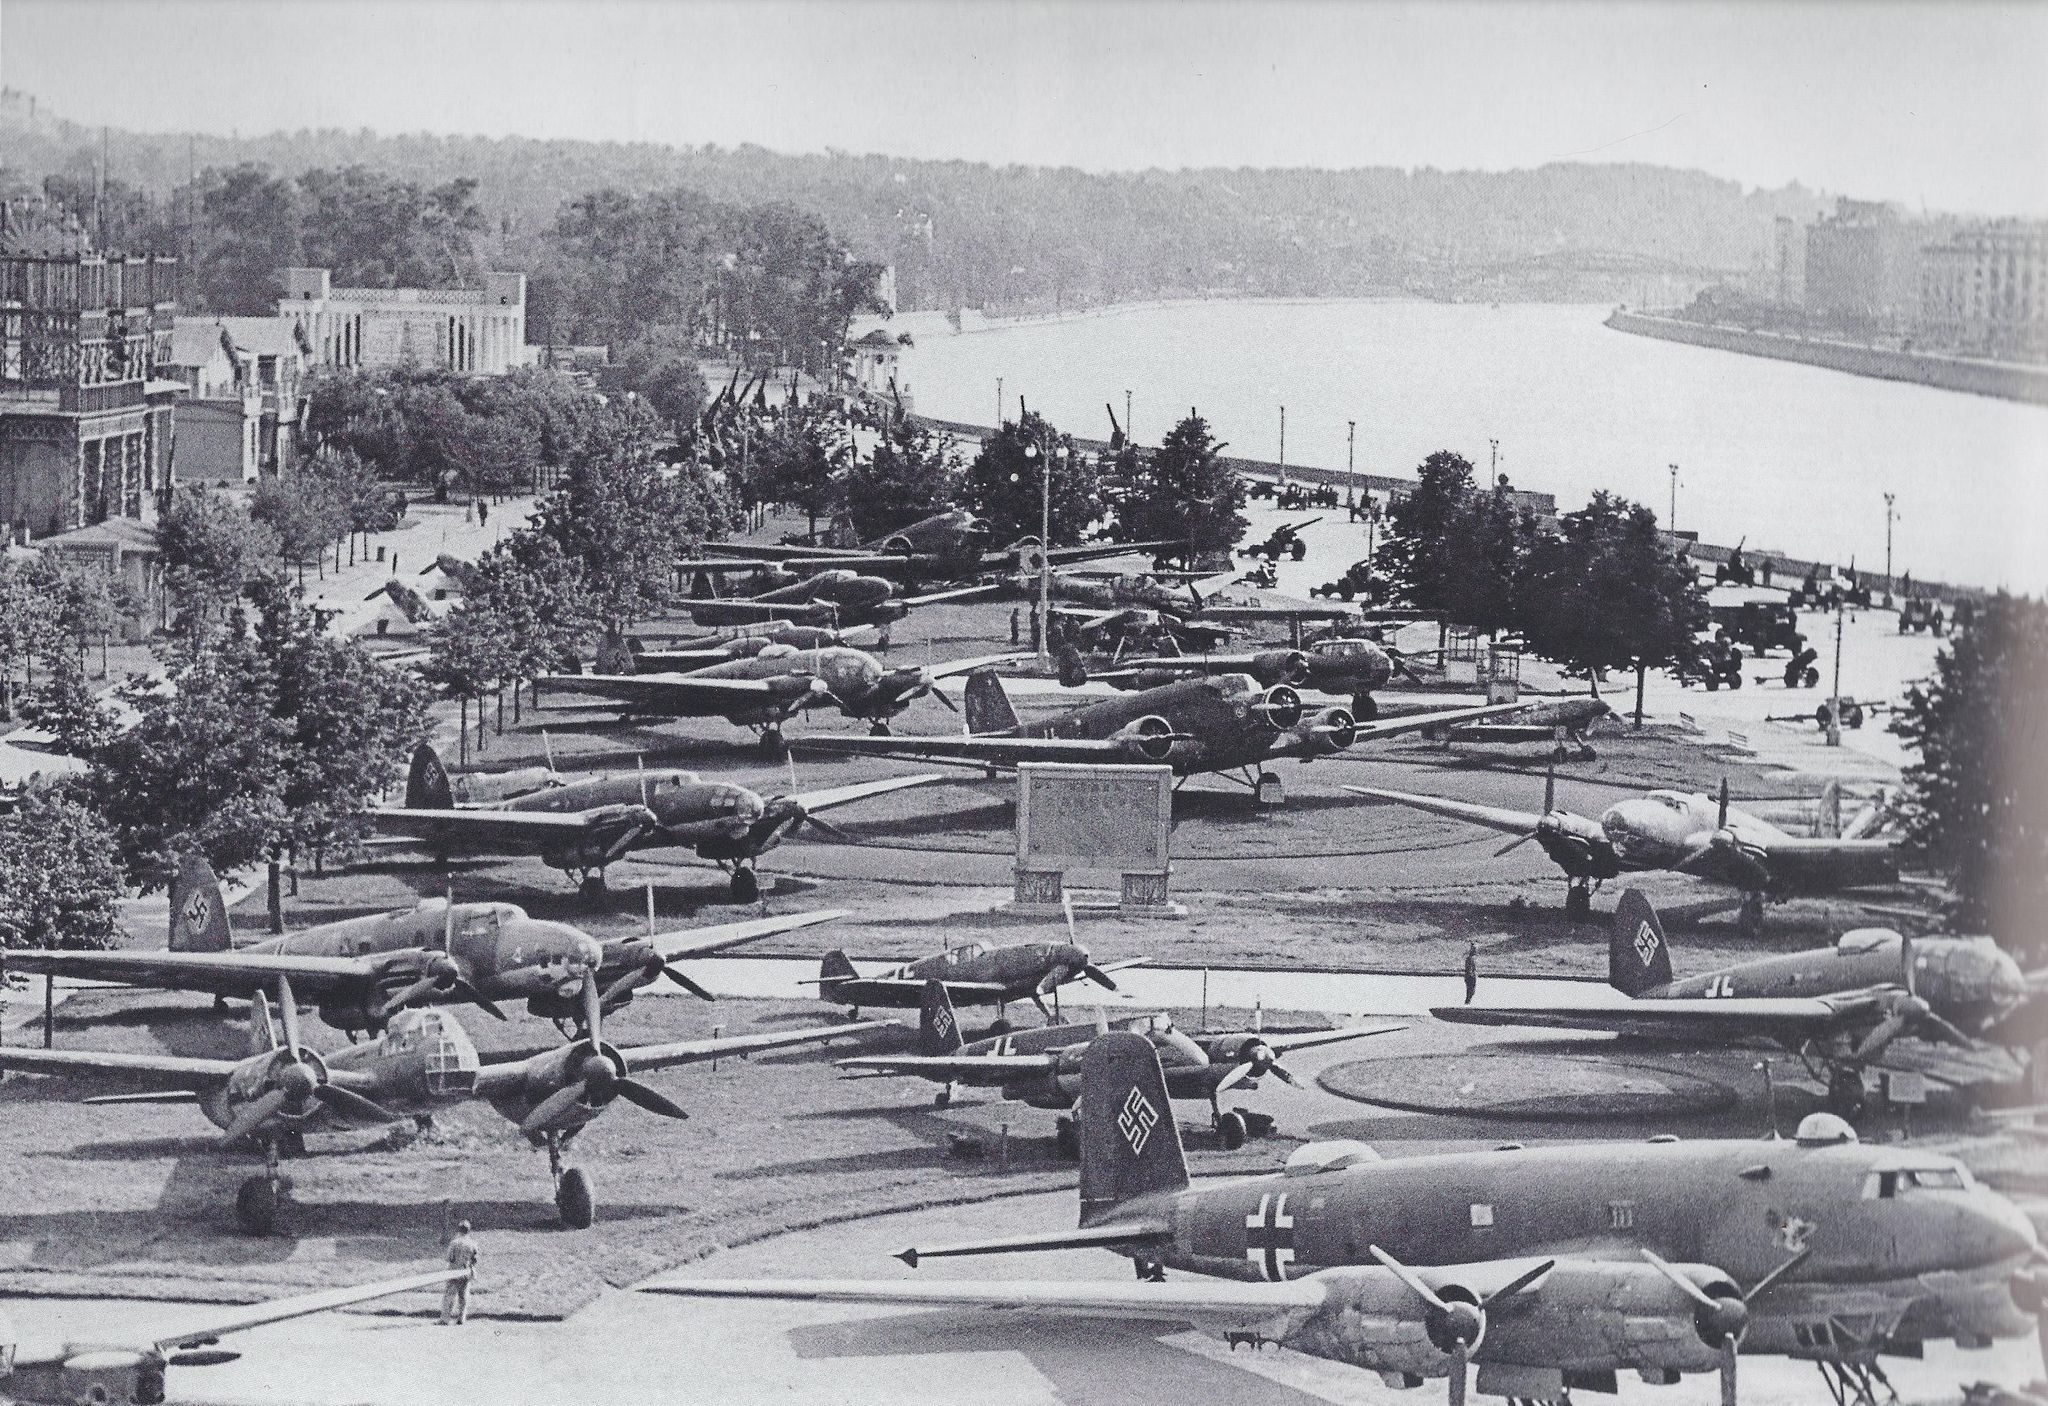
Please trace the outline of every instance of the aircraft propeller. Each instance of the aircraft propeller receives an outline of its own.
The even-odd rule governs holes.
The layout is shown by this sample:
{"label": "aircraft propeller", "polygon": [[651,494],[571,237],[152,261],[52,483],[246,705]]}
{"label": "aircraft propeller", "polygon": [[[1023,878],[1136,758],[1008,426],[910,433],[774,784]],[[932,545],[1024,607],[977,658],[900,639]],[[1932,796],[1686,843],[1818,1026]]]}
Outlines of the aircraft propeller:
{"label": "aircraft propeller", "polygon": [[[672,964],[665,961],[657,953],[639,967],[628,970],[602,991],[599,1004],[605,1010],[615,1009],[636,990],[666,975],[677,985],[701,999],[708,1001],[717,1000],[716,996]],[[647,930],[650,937],[656,932],[654,885],[650,882],[645,885]],[[590,1030],[586,1019],[586,1033]],[[596,980],[592,974],[591,985]]]}
{"label": "aircraft propeller", "polygon": [[1968,1048],[1975,1048],[1979,1042],[1933,1010],[1930,1003],[1917,992],[1917,972],[1913,957],[1913,939],[1901,933],[1902,993],[1888,997],[1886,1014],[1857,1047],[1854,1057],[1859,1063],[1874,1058],[1907,1028],[1924,1029],[1946,1042]]}
{"label": "aircraft propeller", "polygon": [[388,1020],[391,1015],[429,994],[448,994],[475,1005],[501,1021],[508,1019],[504,1011],[478,990],[462,962],[453,954],[452,947],[455,916],[451,889],[445,893],[440,952],[429,955],[422,966],[422,975],[413,982],[391,993],[371,1012],[380,1020]]}
{"label": "aircraft propeller", "polygon": [[1300,1081],[1281,1065],[1279,1052],[1260,1039],[1239,1050],[1236,1063],[1217,1084],[1219,1094],[1249,1080],[1262,1079],[1269,1074],[1294,1087],[1301,1087]]}
{"label": "aircraft propeller", "polygon": [[[283,1031],[283,1046],[266,1072],[266,1089],[237,1112],[224,1131],[223,1140],[232,1143],[248,1137],[280,1113],[288,1111],[294,1116],[307,1116],[319,1103],[348,1117],[385,1124],[396,1120],[392,1113],[360,1094],[331,1085],[324,1060],[301,1044],[298,1011],[288,978],[280,975],[278,992],[279,1010]],[[258,993],[258,1012],[266,1024],[269,1020],[268,1002]]]}
{"label": "aircraft propeller", "polygon": [[1542,817],[1535,829],[1528,833],[1514,838],[1493,853],[1496,858],[1507,854],[1523,844],[1541,837],[1548,831],[1554,833],[1560,828],[1559,823],[1551,819],[1555,809],[1555,787],[1556,773],[1554,760],[1547,764],[1545,792]]}
{"label": "aircraft propeller", "polygon": [[1738,1348],[1749,1323],[1751,1303],[1787,1274],[1801,1266],[1812,1253],[1810,1249],[1801,1250],[1776,1266],[1737,1298],[1711,1295],[1646,1246],[1638,1251],[1644,1259],[1696,1304],[1694,1324],[1702,1340],[1720,1351],[1721,1406],[1736,1406]]}
{"label": "aircraft propeller", "polygon": [[652,1113],[675,1119],[687,1119],[687,1112],[656,1090],[631,1078],[624,1057],[602,1043],[603,1002],[594,974],[586,973],[582,995],[586,1037],[577,1043],[585,1053],[567,1067],[576,1077],[540,1101],[521,1121],[521,1131],[530,1134],[546,1132],[569,1111],[580,1106],[600,1111],[619,1096]]}
{"label": "aircraft propeller", "polygon": [[1451,1357],[1448,1381],[1450,1406],[1464,1406],[1467,1392],[1470,1358],[1483,1340],[1487,1323],[1487,1311],[1493,1303],[1519,1293],[1555,1268],[1555,1260],[1544,1260],[1476,1303],[1459,1299],[1445,1300],[1410,1268],[1375,1244],[1368,1246],[1368,1252],[1429,1308],[1424,1326],[1432,1343]]}

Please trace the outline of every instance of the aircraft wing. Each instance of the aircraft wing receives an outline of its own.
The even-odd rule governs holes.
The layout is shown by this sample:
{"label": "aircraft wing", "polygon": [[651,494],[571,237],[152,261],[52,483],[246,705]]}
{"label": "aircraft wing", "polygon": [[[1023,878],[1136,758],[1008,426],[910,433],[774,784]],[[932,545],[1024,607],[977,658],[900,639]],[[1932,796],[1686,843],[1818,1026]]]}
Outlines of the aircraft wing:
{"label": "aircraft wing", "polygon": [[821,614],[835,616],[847,608],[833,601],[821,599],[785,601],[770,601],[741,598],[719,598],[683,601],[680,607],[696,619],[701,617],[699,612],[712,612],[724,617],[749,616],[761,620],[786,620],[808,614]]}
{"label": "aircraft wing", "polygon": [[1275,1051],[1283,1053],[1295,1050],[1306,1049],[1353,1039],[1398,1032],[1407,1028],[1406,1024],[1398,1024],[1358,1027],[1277,1035],[1259,1035],[1260,1040]]}
{"label": "aircraft wing", "polygon": [[930,677],[934,679],[947,678],[969,673],[982,668],[992,668],[1000,665],[1035,658],[1030,652],[1014,652],[953,660],[930,666],[928,670]]}
{"label": "aircraft wing", "polygon": [[941,603],[985,597],[1003,588],[999,584],[990,583],[951,589],[902,598],[900,604],[912,608]]}
{"label": "aircraft wing", "polygon": [[238,1066],[238,1061],[171,1056],[9,1047],[0,1047],[0,1069],[43,1075],[110,1075],[162,1089],[177,1089],[203,1093],[224,1085]]}
{"label": "aircraft wing", "polygon": [[705,678],[694,675],[570,675],[544,675],[538,682],[550,691],[593,696],[625,705],[641,706],[681,716],[698,715],[722,715],[726,711],[799,696],[809,690],[810,681],[799,679],[778,687],[775,681],[760,679]]}
{"label": "aircraft wing", "polygon": [[1296,1280],[1246,1283],[1188,1278],[1159,1283],[1124,1281],[1018,1281],[991,1283],[966,1280],[775,1280],[660,1278],[638,1286],[641,1291],[697,1298],[744,1298],[795,1301],[1006,1310],[1040,1315],[1189,1322],[1210,1328],[1248,1327],[1313,1312],[1324,1305],[1331,1288],[1319,1275]]}
{"label": "aircraft wing", "polygon": [[415,1290],[438,1290],[450,1281],[468,1277],[470,1270],[439,1269],[414,1275],[333,1289],[224,1310],[217,1316],[184,1331],[156,1338],[153,1344],[160,1353],[207,1344],[224,1335]]}
{"label": "aircraft wing", "polygon": [[480,808],[433,809],[425,808],[382,808],[364,813],[379,834],[416,837],[425,840],[447,839],[487,848],[535,849],[544,851],[576,845],[598,834],[611,835],[655,828],[654,812],[643,806],[608,806],[577,813],[551,813]]}
{"label": "aircraft wing", "polygon": [[797,930],[849,916],[850,910],[816,910],[809,912],[752,919],[717,925],[676,930],[651,935],[641,940],[652,946],[665,963],[710,954],[765,937]]}
{"label": "aircraft wing", "polygon": [[298,994],[316,1002],[331,992],[356,990],[378,978],[380,966],[361,958],[228,952],[29,950],[6,953],[6,965],[13,971],[162,989],[199,991],[219,995],[247,997],[257,991],[273,989],[278,976],[290,977]]}
{"label": "aircraft wing", "polygon": [[1517,711],[1527,705],[1512,703],[1473,706],[1380,718],[1372,721],[1361,721],[1356,724],[1356,740],[1363,741],[1479,720]]}
{"label": "aircraft wing", "polygon": [[926,784],[943,779],[938,772],[913,775],[800,793],[792,797],[808,813],[814,814],[876,795]]}
{"label": "aircraft wing", "polygon": [[[857,976],[808,978],[798,981],[798,985],[821,986],[828,981],[874,989],[922,994],[931,978],[905,978],[889,976]],[[1010,989],[999,983],[978,981],[942,980],[941,984],[951,998],[999,996]]]}
{"label": "aircraft wing", "polygon": [[847,734],[830,734],[789,739],[795,749],[900,757],[970,766],[1013,767],[1022,761],[1131,763],[1143,759],[1120,742],[1107,739],[1051,738],[956,735],[918,736],[899,734],[878,737]]}
{"label": "aircraft wing", "polygon": [[915,559],[899,554],[880,554],[860,549],[844,549],[825,546],[799,546],[782,544],[722,543],[705,543],[706,550],[727,553],[728,557],[718,560],[763,561],[779,563],[814,559],[836,565],[854,564],[852,569],[858,569],[858,563],[883,564]]}
{"label": "aircraft wing", "polygon": [[[1110,558],[1121,555],[1154,553],[1172,549],[1186,549],[1189,543],[1170,539],[1127,543],[1078,545],[1066,547],[1053,547],[1043,554],[1049,563],[1062,564]],[[1005,552],[993,554],[1004,561],[1010,560],[1010,553]]]}
{"label": "aircraft wing", "polygon": [[1043,1073],[1058,1066],[1057,1052],[1034,1055],[923,1056],[905,1055],[856,1056],[835,1061],[835,1066],[841,1069],[887,1074],[918,1075],[929,1079],[978,1081],[989,1076],[1026,1076]]}
{"label": "aircraft wing", "polygon": [[1543,819],[1542,814],[1485,806],[1438,797],[1376,788],[1346,785],[1344,790],[1373,799],[1400,804],[1431,813],[1483,826],[1506,833],[1525,835],[1533,833]]}
{"label": "aircraft wing", "polygon": [[781,1048],[817,1043],[845,1035],[862,1033],[883,1028],[901,1028],[895,1020],[848,1022],[765,1034],[705,1039],[627,1048],[621,1051],[634,1071],[658,1069]]}
{"label": "aircraft wing", "polygon": [[1615,1000],[1587,1006],[1452,1006],[1431,1009],[1438,1020],[1462,1024],[1552,1028],[1682,1040],[1732,1041],[1750,1037],[1793,1038],[1830,1032],[1865,1015],[1868,1002],[1789,997],[1713,998],[1645,998]]}

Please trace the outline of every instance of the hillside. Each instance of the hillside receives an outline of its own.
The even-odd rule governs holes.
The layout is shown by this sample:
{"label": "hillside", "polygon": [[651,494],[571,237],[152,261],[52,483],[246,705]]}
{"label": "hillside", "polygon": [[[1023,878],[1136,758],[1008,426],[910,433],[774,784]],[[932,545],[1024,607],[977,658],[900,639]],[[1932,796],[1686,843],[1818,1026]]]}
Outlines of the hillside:
{"label": "hillside", "polygon": [[[860,256],[895,265],[903,307],[1030,306],[1197,294],[1334,295],[1404,292],[1438,297],[1545,298],[1630,297],[1646,278],[1696,284],[1768,265],[1775,216],[1809,219],[1822,211],[1822,195],[1798,186],[1756,191],[1703,173],[1643,165],[1565,163],[1501,173],[1390,169],[1133,171],[1114,174],[838,153],[795,155],[739,148],[363,132],[284,131],[250,137],[109,132],[109,176],[166,197],[197,171],[252,161],[285,174],[359,164],[428,186],[469,175],[490,230],[480,253],[510,262],[530,259],[564,201],[607,186],[633,192],[684,186],[737,205],[784,200],[817,215]],[[21,93],[0,99],[4,166],[30,186],[48,174],[90,174],[102,134],[35,109]]]}

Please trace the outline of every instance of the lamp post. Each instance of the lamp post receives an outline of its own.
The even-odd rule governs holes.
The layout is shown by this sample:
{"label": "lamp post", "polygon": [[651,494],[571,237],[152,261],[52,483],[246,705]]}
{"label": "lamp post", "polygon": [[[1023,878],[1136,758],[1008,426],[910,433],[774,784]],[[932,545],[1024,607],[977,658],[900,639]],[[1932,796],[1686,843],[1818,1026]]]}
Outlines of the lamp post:
{"label": "lamp post", "polygon": [[999,429],[1003,422],[1004,401],[1003,394],[1003,377],[999,376],[996,379],[996,413],[993,427]]}
{"label": "lamp post", "polygon": [[1285,449],[1285,439],[1286,417],[1284,403],[1279,408],[1279,440],[1278,475],[1280,487],[1285,488],[1287,484]]}
{"label": "lamp post", "polygon": [[1346,501],[1347,511],[1355,510],[1355,436],[1356,420],[1348,420],[1347,425],[1347,486]]}
{"label": "lamp post", "polygon": [[1126,443],[1135,446],[1135,439],[1132,414],[1132,391],[1127,387],[1124,392],[1126,403],[1126,414],[1124,424]]}
{"label": "lamp post", "polygon": [[1498,462],[1500,441],[1496,438],[1489,438],[1490,454],[1489,482],[1490,486],[1498,481]]}
{"label": "lamp post", "polygon": [[1894,587],[1893,566],[1893,524],[1896,518],[1895,505],[1896,493],[1887,491],[1882,495],[1885,503],[1886,529],[1886,554],[1885,558],[1886,596],[1886,604],[1890,604]]}
{"label": "lamp post", "polygon": [[1679,468],[1677,464],[1673,463],[1668,465],[1670,488],[1669,508],[1667,518],[1667,531],[1675,536],[1676,532],[1675,509],[1675,499]]}
{"label": "lamp post", "polygon": [[1836,609],[1835,640],[1835,652],[1830,701],[1828,707],[1828,724],[1826,730],[1826,746],[1839,747],[1841,743],[1841,726],[1842,700],[1840,690],[1841,657],[1842,649],[1844,610],[1843,602],[1838,599]]}
{"label": "lamp post", "polygon": [[1038,596],[1037,663],[1042,670],[1050,666],[1049,644],[1050,626],[1049,603],[1050,571],[1050,491],[1053,462],[1056,457],[1063,463],[1069,455],[1065,445],[1054,447],[1028,442],[1023,450],[1027,459],[1038,459],[1041,469],[1041,521]]}

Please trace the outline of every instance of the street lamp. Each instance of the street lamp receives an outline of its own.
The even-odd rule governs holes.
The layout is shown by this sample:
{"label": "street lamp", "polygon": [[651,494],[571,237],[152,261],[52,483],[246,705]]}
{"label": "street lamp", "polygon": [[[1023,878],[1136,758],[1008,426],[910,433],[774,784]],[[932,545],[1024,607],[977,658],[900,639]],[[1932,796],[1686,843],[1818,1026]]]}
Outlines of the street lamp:
{"label": "street lamp", "polygon": [[1887,605],[1889,602],[1894,588],[1893,567],[1893,524],[1896,518],[1895,505],[1896,493],[1887,491],[1882,495],[1885,503],[1886,521],[1886,543],[1885,568]]}
{"label": "street lamp", "polygon": [[1050,624],[1049,605],[1050,567],[1050,489],[1054,458],[1064,463],[1070,454],[1065,444],[1050,449],[1035,443],[1027,443],[1023,450],[1026,460],[1039,460],[1041,472],[1041,520],[1038,601],[1037,662],[1042,671],[1049,666],[1049,646]]}
{"label": "street lamp", "polygon": [[996,379],[996,413],[994,423],[994,428],[1000,428],[1003,423],[1004,402],[1003,393],[1003,377],[999,376]]}
{"label": "street lamp", "polygon": [[1355,510],[1355,436],[1356,420],[1348,420],[1347,425],[1347,482],[1346,505],[1348,511]]}
{"label": "street lamp", "polygon": [[1489,483],[1498,483],[1498,454],[1500,442],[1497,438],[1489,437],[1490,460]]}
{"label": "street lamp", "polygon": [[1668,465],[1670,480],[1670,490],[1669,509],[1667,519],[1667,529],[1672,535],[1676,535],[1675,502],[1676,488],[1678,480],[1679,467],[1675,462]]}
{"label": "street lamp", "polygon": [[1127,444],[1135,446],[1135,439],[1132,414],[1132,392],[1128,387],[1124,392],[1126,403],[1126,414],[1124,422],[1124,431]]}
{"label": "street lamp", "polygon": [[1284,489],[1287,485],[1285,446],[1286,417],[1284,403],[1279,408],[1279,447],[1278,470],[1279,486]]}

